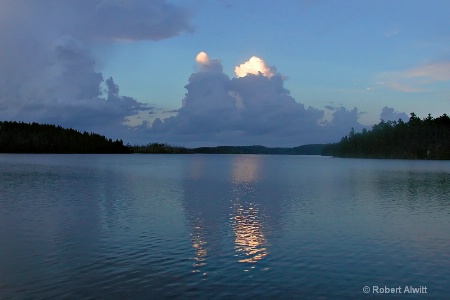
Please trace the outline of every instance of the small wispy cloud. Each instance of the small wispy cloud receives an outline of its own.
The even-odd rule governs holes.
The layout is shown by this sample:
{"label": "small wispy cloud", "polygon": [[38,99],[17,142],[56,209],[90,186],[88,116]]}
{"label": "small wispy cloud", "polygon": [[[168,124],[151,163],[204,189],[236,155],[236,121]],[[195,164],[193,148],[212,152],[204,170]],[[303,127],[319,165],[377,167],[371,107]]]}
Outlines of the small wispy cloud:
{"label": "small wispy cloud", "polygon": [[420,77],[428,80],[431,82],[446,81],[450,81],[450,62],[442,62],[438,63],[434,63],[421,66],[410,70],[406,72],[407,77],[415,78]]}
{"label": "small wispy cloud", "polygon": [[396,26],[390,28],[384,32],[384,36],[388,38],[394,37],[395,36],[401,33],[401,31],[402,31],[400,27],[396,25]]}
{"label": "small wispy cloud", "polygon": [[377,85],[401,92],[415,93],[420,92],[425,92],[429,90],[429,85],[440,82],[450,81],[450,61],[444,61],[442,62],[431,63],[409,69],[408,70],[387,72],[377,74]]}
{"label": "small wispy cloud", "polygon": [[378,86],[384,87],[390,89],[401,92],[412,93],[426,92],[427,90],[411,84],[406,83],[404,79],[399,76],[396,78],[389,78],[387,82],[382,81],[378,82]]}

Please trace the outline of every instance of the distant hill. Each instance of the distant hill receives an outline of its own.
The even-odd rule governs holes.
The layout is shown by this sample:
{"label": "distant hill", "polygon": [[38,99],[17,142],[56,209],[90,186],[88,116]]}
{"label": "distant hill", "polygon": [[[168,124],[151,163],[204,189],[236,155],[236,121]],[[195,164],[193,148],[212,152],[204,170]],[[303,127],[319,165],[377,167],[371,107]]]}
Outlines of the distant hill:
{"label": "distant hill", "polygon": [[259,145],[251,146],[224,146],[210,147],[188,148],[176,146],[172,146],[164,143],[150,143],[150,144],[139,146],[134,146],[130,147],[134,153],[161,154],[268,154],[291,155],[321,155],[322,150],[325,145],[321,144],[304,145],[302,146],[291,148],[271,148]]}
{"label": "distant hill", "polygon": [[95,133],[80,132],[73,129],[66,129],[59,126],[44,124],[16,122],[0,122],[0,152],[3,153],[131,153],[130,149],[126,146],[124,146],[122,140],[118,140],[114,141],[103,136]]}
{"label": "distant hill", "polygon": [[305,145],[292,148],[272,148],[258,145],[252,146],[228,146],[208,147],[204,147],[189,149],[191,153],[219,154],[268,154],[291,155],[321,155],[322,150],[325,145],[321,144],[313,144],[309,145]]}

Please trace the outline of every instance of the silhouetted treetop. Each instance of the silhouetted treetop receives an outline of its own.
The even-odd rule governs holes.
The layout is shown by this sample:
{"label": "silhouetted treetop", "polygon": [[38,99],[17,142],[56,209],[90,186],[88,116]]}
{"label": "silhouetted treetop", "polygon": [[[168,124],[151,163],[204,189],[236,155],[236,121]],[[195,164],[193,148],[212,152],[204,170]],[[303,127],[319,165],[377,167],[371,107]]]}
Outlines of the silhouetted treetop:
{"label": "silhouetted treetop", "polygon": [[410,120],[406,123],[400,119],[397,121],[382,121],[378,124],[374,125],[371,130],[364,130],[360,133],[355,133],[353,129],[349,135],[343,137],[339,143],[330,144],[323,148],[322,154],[340,157],[392,158],[421,159],[450,159],[450,119],[448,115],[444,114],[437,118],[433,118],[430,113],[426,118],[420,119],[415,113],[411,113]]}
{"label": "silhouetted treetop", "polygon": [[114,141],[96,133],[80,132],[73,129],[66,129],[58,126],[46,124],[15,122],[0,122],[0,152],[5,153],[130,153],[128,147],[124,146],[122,140],[116,140]]}

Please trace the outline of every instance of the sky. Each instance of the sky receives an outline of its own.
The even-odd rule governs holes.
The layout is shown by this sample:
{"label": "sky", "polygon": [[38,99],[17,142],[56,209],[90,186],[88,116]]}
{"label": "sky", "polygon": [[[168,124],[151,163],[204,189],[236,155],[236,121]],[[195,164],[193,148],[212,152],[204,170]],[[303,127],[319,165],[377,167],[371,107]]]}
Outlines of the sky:
{"label": "sky", "polygon": [[411,111],[423,118],[430,114],[437,117],[450,111],[450,2],[435,0],[426,1],[404,0],[343,1],[309,0],[254,0],[238,1],[216,0],[0,0],[0,120],[51,123],[84,131],[95,132],[133,144],[161,142],[190,147],[224,145],[298,146],[303,144],[337,142],[353,128],[358,131],[372,126],[382,120],[407,120]]}

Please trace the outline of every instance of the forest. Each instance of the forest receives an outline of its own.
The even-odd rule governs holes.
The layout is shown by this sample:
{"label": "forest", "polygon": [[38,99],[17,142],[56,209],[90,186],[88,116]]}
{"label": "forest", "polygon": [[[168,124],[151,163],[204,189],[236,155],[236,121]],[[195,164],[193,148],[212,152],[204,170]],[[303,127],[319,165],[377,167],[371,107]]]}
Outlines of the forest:
{"label": "forest", "polygon": [[168,145],[170,144],[164,143],[148,143],[150,144],[143,145],[139,145],[129,146],[131,153],[152,154],[184,154],[191,153],[190,149],[178,146]]}
{"label": "forest", "polygon": [[422,119],[412,112],[409,121],[405,122],[400,119],[396,121],[383,121],[373,126],[371,130],[364,129],[360,132],[355,132],[353,128],[348,135],[343,137],[338,143],[324,145],[320,144],[306,145],[290,148],[272,148],[261,146],[228,146],[189,148],[169,145],[165,143],[150,143],[146,145],[124,145],[122,140],[112,140],[96,133],[80,132],[76,130],[63,128],[59,126],[47,124],[16,122],[0,122],[0,153],[142,153],[165,154],[192,154],[196,153],[213,154],[273,154],[296,155],[323,155],[339,157],[366,158],[432,159],[450,159],[450,117],[445,114],[435,119],[430,115]]}
{"label": "forest", "polygon": [[96,133],[80,132],[73,129],[66,129],[59,126],[44,124],[16,122],[0,122],[0,153],[130,153],[130,149],[124,145],[122,140],[116,140],[114,141]]}
{"label": "forest", "polygon": [[367,158],[387,158],[410,159],[450,159],[450,117],[444,113],[441,117],[433,118],[429,113],[428,117],[421,119],[415,113],[411,113],[409,121],[405,122],[400,119],[397,121],[382,121],[378,124],[374,125],[371,130],[363,129],[362,132],[357,133],[352,129],[350,133],[342,138],[340,142],[326,145],[322,151],[322,155],[328,155],[338,157]]}

